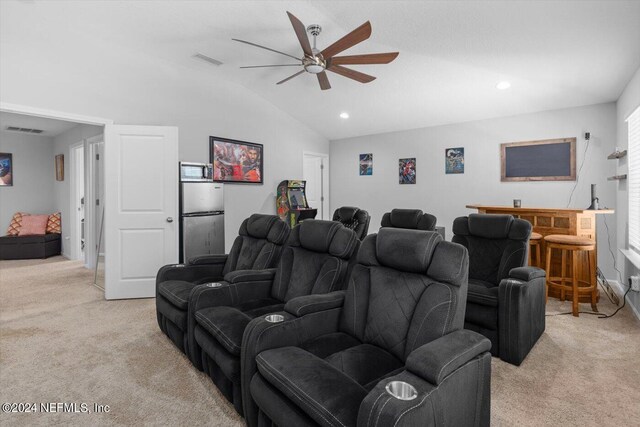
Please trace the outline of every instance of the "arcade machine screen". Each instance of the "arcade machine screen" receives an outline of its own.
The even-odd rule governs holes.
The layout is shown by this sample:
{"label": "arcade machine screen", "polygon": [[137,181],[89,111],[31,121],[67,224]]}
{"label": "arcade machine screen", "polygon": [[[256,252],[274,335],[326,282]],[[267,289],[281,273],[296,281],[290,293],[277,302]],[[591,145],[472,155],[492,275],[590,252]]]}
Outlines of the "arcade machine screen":
{"label": "arcade machine screen", "polygon": [[302,189],[290,189],[289,192],[289,197],[291,205],[291,208],[295,209],[302,208],[306,208],[305,197]]}

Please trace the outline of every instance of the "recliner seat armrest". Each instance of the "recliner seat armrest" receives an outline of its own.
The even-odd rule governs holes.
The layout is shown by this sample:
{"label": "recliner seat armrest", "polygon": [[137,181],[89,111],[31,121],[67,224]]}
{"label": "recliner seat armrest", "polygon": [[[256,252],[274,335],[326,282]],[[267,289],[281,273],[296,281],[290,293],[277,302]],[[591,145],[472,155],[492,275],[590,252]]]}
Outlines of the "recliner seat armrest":
{"label": "recliner seat armrest", "polygon": [[225,281],[220,281],[222,286],[216,287],[211,287],[207,284],[196,285],[189,298],[189,312],[194,314],[200,309],[219,306],[234,306],[244,301],[255,299],[269,298],[271,289],[271,282],[267,281],[257,282],[249,282],[229,283]]}
{"label": "recliner seat armrest", "polygon": [[260,282],[267,281],[272,282],[277,270],[274,268],[270,269],[260,270],[237,270],[226,274],[224,278],[225,281],[232,284],[244,282]]}
{"label": "recliner seat armrest", "polygon": [[345,296],[345,291],[336,291],[326,294],[308,295],[294,298],[287,302],[283,310],[298,317],[317,312],[342,307]]}
{"label": "recliner seat armrest", "polygon": [[514,268],[509,271],[509,278],[521,280],[527,282],[537,278],[544,278],[546,275],[545,270],[537,267],[526,266],[528,267],[520,267]]}
{"label": "recliner seat armrest", "polygon": [[258,426],[258,408],[251,395],[250,388],[250,382],[257,370],[256,357],[261,352],[269,349],[290,346],[299,346],[304,342],[320,336],[338,331],[342,310],[341,306],[338,308],[322,310],[298,317],[287,312],[279,312],[284,318],[283,322],[271,323],[265,320],[265,316],[259,316],[250,321],[244,331],[241,349],[241,385],[244,417],[248,426]]}
{"label": "recliner seat armrest", "polygon": [[490,340],[475,332],[468,330],[458,330],[437,339],[422,346],[411,352],[406,361],[406,369],[435,385],[439,385],[443,379],[466,363],[481,354],[489,351],[491,347]]}
{"label": "recliner seat armrest", "polygon": [[227,260],[228,256],[227,254],[215,254],[213,255],[203,255],[190,258],[187,263],[189,265],[202,265],[221,264],[225,264]]}
{"label": "recliner seat armrest", "polygon": [[224,264],[199,264],[195,265],[185,264],[170,264],[162,267],[159,270],[156,277],[156,287],[163,282],[171,280],[180,280],[197,284],[214,281],[222,280],[223,276],[222,273],[224,268]]}

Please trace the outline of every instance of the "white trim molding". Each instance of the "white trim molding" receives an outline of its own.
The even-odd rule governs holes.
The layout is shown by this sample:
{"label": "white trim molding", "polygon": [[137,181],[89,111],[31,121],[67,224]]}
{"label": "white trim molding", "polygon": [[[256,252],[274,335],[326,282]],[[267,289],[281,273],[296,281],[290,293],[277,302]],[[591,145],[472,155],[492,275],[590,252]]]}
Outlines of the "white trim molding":
{"label": "white trim molding", "polygon": [[634,251],[630,249],[619,249],[620,252],[638,269],[640,269],[640,254],[639,254]]}
{"label": "white trim molding", "polygon": [[[614,291],[621,299],[625,293],[627,289],[626,287],[622,285],[619,281],[615,280],[611,280],[607,279],[607,281],[611,284]],[[640,313],[639,309],[631,300],[628,293],[626,299],[626,305],[630,307],[636,318],[640,320]],[[635,292],[634,291],[630,291],[630,294]]]}
{"label": "white trim molding", "polygon": [[102,125],[112,125],[114,120],[97,117],[81,115],[73,113],[62,112],[17,104],[8,103],[4,102],[0,102],[0,111],[52,119],[65,120],[83,124]]}

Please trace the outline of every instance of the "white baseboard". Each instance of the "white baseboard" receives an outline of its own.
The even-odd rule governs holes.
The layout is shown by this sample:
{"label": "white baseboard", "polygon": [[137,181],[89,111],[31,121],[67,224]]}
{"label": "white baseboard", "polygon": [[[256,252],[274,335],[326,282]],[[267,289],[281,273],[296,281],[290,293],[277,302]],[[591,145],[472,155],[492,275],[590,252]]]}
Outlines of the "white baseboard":
{"label": "white baseboard", "polygon": [[[622,285],[619,281],[610,279],[606,280],[611,284],[614,291],[621,299],[625,293],[627,288]],[[626,300],[626,304],[631,307],[632,310],[636,317],[640,320],[640,309],[635,306],[630,300],[629,296],[627,294]]]}
{"label": "white baseboard", "polygon": [[71,258],[68,253],[62,252],[62,254],[61,255],[68,260],[71,260]]}

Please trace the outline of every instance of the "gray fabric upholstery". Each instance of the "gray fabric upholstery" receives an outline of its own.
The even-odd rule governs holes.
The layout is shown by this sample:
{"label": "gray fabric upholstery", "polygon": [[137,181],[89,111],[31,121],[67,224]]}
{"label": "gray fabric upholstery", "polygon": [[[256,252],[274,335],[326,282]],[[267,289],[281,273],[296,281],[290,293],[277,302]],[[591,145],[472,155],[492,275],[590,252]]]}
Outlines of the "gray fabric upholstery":
{"label": "gray fabric upholstery", "polygon": [[[462,330],[467,286],[468,258],[465,248],[443,240],[436,232],[382,228],[379,234],[367,235],[361,246],[357,264],[353,270],[341,309],[330,306],[325,312],[315,311],[306,316],[290,314],[278,325],[268,325],[260,318],[253,319],[244,331],[242,356],[242,378],[245,420],[250,427],[265,425],[291,425],[284,415],[293,417],[300,425],[345,426],[393,425],[398,420],[405,425],[405,419],[414,420],[406,411],[420,401],[403,406],[378,404],[391,398],[384,390],[384,384],[396,377],[409,375],[422,392],[421,398],[435,392],[439,398],[428,402],[446,420],[460,421],[457,425],[488,425],[490,401],[488,374],[490,370],[489,340],[470,331],[452,335]],[[419,423],[406,425],[432,425],[431,419],[421,417]],[[426,365],[421,357],[426,354],[438,356]],[[363,411],[363,403],[372,401],[371,412]],[[447,280],[430,277],[428,271],[433,271]],[[416,373],[408,374],[409,359]],[[383,416],[392,421],[376,424]],[[415,410],[424,416],[423,408]]]}
{"label": "gray fabric upholstery", "polygon": [[449,375],[468,361],[483,353],[489,352],[491,345],[490,341],[480,335],[467,330],[458,330],[426,344],[412,352],[406,363],[407,370],[425,379],[434,385],[438,385]]}
{"label": "gray fabric upholstery", "polygon": [[194,285],[190,282],[172,280],[163,282],[159,286],[158,293],[164,297],[176,307],[182,311],[186,311],[188,302],[188,297]]}
{"label": "gray fabric upholstery", "polygon": [[355,262],[354,254],[359,246],[359,242],[354,232],[332,221],[308,220],[301,223],[292,230],[287,246],[283,251],[280,263],[272,289],[272,297],[286,302],[296,297],[304,295],[326,293],[342,289],[346,283],[347,272],[350,268],[349,261]]}
{"label": "gray fabric upholstery", "polygon": [[[239,368],[243,336],[246,327],[253,318],[263,319],[266,314],[285,310],[305,314],[340,306],[344,298],[344,293],[349,265],[359,246],[359,242],[354,232],[333,221],[308,220],[301,223],[293,229],[276,270],[238,271],[225,275],[225,287],[209,289],[198,286],[189,297],[188,334],[194,338],[189,342],[190,358],[194,365],[203,369],[238,411],[242,414],[242,403]],[[310,295],[318,296],[317,300],[308,300]]]}
{"label": "gray fabric upholstery", "polygon": [[[169,265],[163,266],[159,271],[156,278],[156,307],[158,323],[162,331],[169,336],[181,351],[189,353],[188,344],[190,340],[184,328],[189,297],[196,286],[205,283],[222,281],[227,275],[232,282],[239,280],[259,280],[246,270],[264,270],[275,266],[279,260],[282,248],[289,235],[289,228],[275,215],[254,214],[242,222],[239,231],[229,254],[204,255],[191,258],[187,264]],[[173,323],[171,318],[180,319],[180,324]]]}
{"label": "gray fabric upholstery", "polygon": [[[490,389],[491,357],[489,353],[484,352],[461,365],[458,369],[445,378],[437,386],[407,370],[379,382],[369,393],[360,405],[357,427],[385,426],[402,427],[447,426],[490,426]],[[397,399],[389,395],[385,389],[387,382],[400,381],[409,383],[417,389],[417,398],[409,401]]]}
{"label": "gray fabric upholstery", "polygon": [[442,240],[441,236],[436,233],[429,233],[425,231],[421,233],[427,235],[426,239],[411,240],[413,233],[409,230],[384,228],[379,231],[376,241],[376,252],[378,261],[381,265],[407,272],[416,273],[425,273],[430,263],[433,253],[438,242]]}
{"label": "gray fabric upholstery", "polygon": [[257,356],[256,360],[259,371],[262,376],[289,399],[298,405],[309,416],[321,425],[356,425],[359,404],[368,392],[360,385],[331,364],[297,347],[283,347],[262,352]]}
{"label": "gray fabric upholstery", "polygon": [[510,363],[518,365],[522,362],[545,329],[544,302],[545,271],[538,268],[526,266],[528,258],[529,238],[532,228],[528,221],[514,218],[510,215],[497,215],[473,214],[469,216],[457,218],[453,225],[453,241],[465,246],[469,252],[469,288],[465,321],[465,328],[481,333],[492,341],[491,353]]}
{"label": "gray fabric upholstery", "polygon": [[436,217],[417,209],[393,209],[392,211],[384,214],[381,223],[381,227],[386,227],[412,229],[430,231],[434,231],[436,226]]}
{"label": "gray fabric upholstery", "polygon": [[300,316],[319,311],[340,307],[342,306],[344,299],[344,291],[337,291],[326,294],[302,296],[289,300],[284,307],[284,310],[296,316]]}
{"label": "gray fabric upholstery", "polygon": [[363,240],[367,235],[370,222],[370,216],[367,211],[355,207],[345,206],[339,208],[334,212],[332,220],[342,223],[347,228],[354,230],[359,240]]}
{"label": "gray fabric upholstery", "polygon": [[237,237],[231,250],[223,272],[225,275],[231,271],[240,270],[259,270],[272,267],[277,264],[280,252],[288,237],[289,231],[289,227],[280,220],[278,216],[274,215],[253,214],[242,223]]}
{"label": "gray fabric upholstery", "polygon": [[266,269],[264,270],[239,270],[233,271],[229,273],[224,276],[224,280],[229,283],[252,282],[267,280],[272,280],[275,274],[276,270],[274,269]]}

